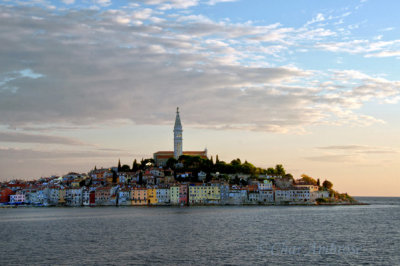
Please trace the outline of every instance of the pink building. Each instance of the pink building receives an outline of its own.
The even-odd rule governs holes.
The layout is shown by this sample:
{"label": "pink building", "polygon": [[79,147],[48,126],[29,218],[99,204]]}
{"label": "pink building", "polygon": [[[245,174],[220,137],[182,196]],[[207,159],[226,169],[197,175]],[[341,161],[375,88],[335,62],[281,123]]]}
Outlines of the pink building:
{"label": "pink building", "polygon": [[16,193],[18,194],[10,195],[10,204],[21,204],[25,202],[25,195],[21,193]]}
{"label": "pink building", "polygon": [[179,187],[179,204],[183,205],[187,205],[188,203],[188,188],[187,184],[181,184]]}

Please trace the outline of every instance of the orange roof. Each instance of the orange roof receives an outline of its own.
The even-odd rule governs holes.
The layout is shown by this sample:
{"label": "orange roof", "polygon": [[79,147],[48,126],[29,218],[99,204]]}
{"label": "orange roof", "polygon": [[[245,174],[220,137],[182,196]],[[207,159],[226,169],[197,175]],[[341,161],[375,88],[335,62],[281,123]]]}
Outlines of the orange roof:
{"label": "orange roof", "polygon": [[[189,155],[190,154],[204,154],[207,152],[203,151],[183,151],[184,156],[185,154]],[[174,154],[174,151],[159,151],[153,154],[155,154],[172,155]]]}

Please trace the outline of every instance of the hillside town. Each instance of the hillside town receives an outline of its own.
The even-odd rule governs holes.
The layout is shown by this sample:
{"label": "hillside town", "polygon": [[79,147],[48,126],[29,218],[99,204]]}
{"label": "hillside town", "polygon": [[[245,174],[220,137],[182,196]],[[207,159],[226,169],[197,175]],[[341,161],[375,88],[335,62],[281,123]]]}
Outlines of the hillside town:
{"label": "hillside town", "polygon": [[206,182],[206,173],[198,172],[198,182],[191,182],[193,172],[177,173],[170,169],[152,166],[135,172],[128,172],[118,171],[118,167],[95,169],[86,174],[70,173],[61,177],[54,176],[33,181],[21,181],[15,180],[8,182],[1,183],[0,198],[0,204],[4,205],[59,206],[132,206],[155,205],[215,205],[298,204],[316,204],[319,199],[328,199],[332,196],[329,190],[317,185],[309,184],[301,178],[292,183],[292,179],[283,177],[261,176],[253,178],[245,174],[239,174],[223,175],[224,178],[228,177],[232,180],[238,179],[241,184],[234,184],[221,180],[221,176],[217,173],[213,173],[210,181]]}
{"label": "hillside town", "polygon": [[212,155],[209,159],[206,148],[202,151],[183,151],[182,127],[179,111],[177,107],[174,129],[174,151],[158,151],[153,154],[153,158],[143,159],[138,163],[135,158],[132,165],[122,165],[119,160],[117,167],[93,169],[87,173],[79,173],[71,172],[62,176],[53,176],[31,181],[14,180],[7,182],[0,183],[0,205],[7,206],[108,206],[177,205],[181,206],[194,205],[209,205],[304,204],[308,205],[326,203],[347,203],[355,201],[348,194],[340,194],[332,189],[333,184],[326,179],[321,186],[320,181],[306,175],[295,180],[291,174],[287,174],[282,165],[277,165],[273,168],[264,169],[258,168],[246,161],[235,159],[228,163],[219,160],[217,154],[215,162]]}

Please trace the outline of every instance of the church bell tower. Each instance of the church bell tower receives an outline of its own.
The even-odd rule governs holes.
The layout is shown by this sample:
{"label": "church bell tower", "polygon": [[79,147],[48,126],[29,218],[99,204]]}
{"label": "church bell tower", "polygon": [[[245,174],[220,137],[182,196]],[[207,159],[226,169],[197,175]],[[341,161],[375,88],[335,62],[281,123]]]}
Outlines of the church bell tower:
{"label": "church bell tower", "polygon": [[177,107],[177,109],[175,123],[173,133],[174,131],[174,158],[177,159],[182,155],[182,135],[183,129],[182,131],[182,126],[179,113],[179,107]]}

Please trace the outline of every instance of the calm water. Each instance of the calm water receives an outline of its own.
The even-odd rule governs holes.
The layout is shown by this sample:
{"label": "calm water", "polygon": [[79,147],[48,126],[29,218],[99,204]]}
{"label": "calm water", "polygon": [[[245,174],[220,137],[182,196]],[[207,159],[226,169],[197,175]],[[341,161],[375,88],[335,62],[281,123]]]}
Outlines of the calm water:
{"label": "calm water", "polygon": [[373,204],[368,206],[294,207],[201,207],[179,208],[168,207],[78,208],[34,208],[0,209],[0,265],[26,264],[57,265],[75,264],[95,265],[104,264],[210,264],[249,265],[253,264],[282,265],[294,264],[301,265],[400,265],[400,198],[362,198],[362,201]]}

